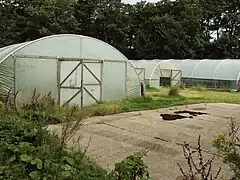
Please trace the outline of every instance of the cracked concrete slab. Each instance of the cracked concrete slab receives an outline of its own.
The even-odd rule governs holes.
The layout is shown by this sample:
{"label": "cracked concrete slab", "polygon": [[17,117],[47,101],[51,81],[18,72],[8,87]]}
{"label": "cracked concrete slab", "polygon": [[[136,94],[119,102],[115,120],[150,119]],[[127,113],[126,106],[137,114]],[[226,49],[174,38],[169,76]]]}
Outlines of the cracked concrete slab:
{"label": "cracked concrete slab", "polygon": [[[91,139],[90,144],[87,150],[87,155],[105,169],[113,169],[116,162],[120,162],[123,158],[130,154],[147,149],[149,150],[147,157],[144,157],[145,163],[149,166],[149,170],[154,179],[158,180],[169,180],[174,179],[181,174],[177,163],[180,163],[183,169],[187,170],[188,167],[182,154],[182,149],[181,145],[184,141],[196,147],[198,136],[201,135],[201,143],[204,150],[204,157],[208,158],[217,151],[212,147],[211,140],[217,134],[227,132],[228,128],[228,124],[232,117],[239,125],[240,105],[220,103],[210,103],[208,104],[200,104],[168,108],[155,110],[117,114],[109,116],[95,117],[84,120],[84,124],[82,128],[76,132],[73,138],[77,138],[81,135],[80,147],[84,149],[87,145],[90,137]],[[176,111],[184,111],[182,110],[195,111],[199,111],[207,114],[197,116],[193,116],[193,118],[188,118],[171,121],[164,121],[160,115],[162,113],[167,113],[172,114]],[[226,167],[222,162],[220,158],[215,158],[213,167],[215,173],[220,165],[223,169],[222,174],[226,177],[231,176]],[[61,129],[61,125],[52,125],[49,129],[55,130],[59,133]],[[69,146],[73,146],[70,140]]]}

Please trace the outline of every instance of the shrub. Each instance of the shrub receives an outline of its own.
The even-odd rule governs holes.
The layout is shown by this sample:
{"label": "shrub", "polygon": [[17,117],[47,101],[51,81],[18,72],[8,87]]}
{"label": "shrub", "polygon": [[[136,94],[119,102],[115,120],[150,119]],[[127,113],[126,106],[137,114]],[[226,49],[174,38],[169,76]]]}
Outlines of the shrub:
{"label": "shrub", "polygon": [[222,158],[224,163],[228,164],[231,170],[234,174],[234,178],[236,179],[240,179],[240,146],[239,131],[239,127],[237,127],[236,122],[235,122],[231,119],[230,123],[229,124],[229,132],[225,134],[220,134],[215,137],[213,141],[213,145],[218,151]]}
{"label": "shrub", "polygon": [[106,179],[107,175],[105,171],[84,161],[85,155],[79,152],[76,152],[63,146],[60,139],[56,136],[51,134],[39,123],[25,119],[6,117],[0,119],[0,179],[35,179],[33,180],[42,179],[60,179],[58,180],[67,179],[88,179],[89,176],[93,179]]}
{"label": "shrub", "polygon": [[118,163],[115,164],[115,168],[112,172],[112,173],[116,180],[145,180],[150,179],[149,173],[147,169],[148,168],[144,163],[142,159],[143,155],[146,155],[143,153],[137,153],[134,155],[130,155],[125,158],[122,162]]}
{"label": "shrub", "polygon": [[180,96],[179,93],[179,88],[177,87],[171,87],[168,93],[168,96],[175,97]]}
{"label": "shrub", "polygon": [[[10,180],[21,179],[46,180],[50,179],[57,180],[80,180],[84,179],[95,180],[115,180],[124,177],[128,180],[128,177],[143,177],[147,170],[140,156],[129,156],[119,164],[116,164],[116,168],[110,173],[107,172],[88,160],[89,159],[85,156],[86,150],[82,153],[67,147],[67,143],[73,135],[82,125],[82,119],[88,115],[89,110],[91,110],[90,116],[100,114],[99,109],[105,111],[101,113],[112,113],[120,110],[120,101],[116,106],[109,108],[107,103],[101,103],[102,108],[90,109],[84,109],[80,110],[77,106],[72,107],[56,108],[54,102],[49,94],[42,98],[34,93],[31,103],[22,105],[24,106],[19,109],[19,113],[11,114],[1,111],[0,116],[0,179],[6,179]],[[51,133],[47,129],[47,125],[53,122],[58,123],[63,121],[62,132],[59,137]],[[126,167],[123,169],[120,167]]]}

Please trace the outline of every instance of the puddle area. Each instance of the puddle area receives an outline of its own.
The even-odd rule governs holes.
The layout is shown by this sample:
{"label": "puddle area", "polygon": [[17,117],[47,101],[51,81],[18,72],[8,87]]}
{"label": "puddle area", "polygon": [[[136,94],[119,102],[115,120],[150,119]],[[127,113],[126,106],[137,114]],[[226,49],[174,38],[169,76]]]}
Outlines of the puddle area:
{"label": "puddle area", "polygon": [[[180,119],[193,118],[193,116],[203,115],[207,115],[209,113],[200,112],[190,111],[184,110],[186,111],[176,111],[172,114],[160,114],[160,116],[161,116],[163,120],[170,121],[172,121]],[[180,114],[189,114],[189,116],[185,116]]]}

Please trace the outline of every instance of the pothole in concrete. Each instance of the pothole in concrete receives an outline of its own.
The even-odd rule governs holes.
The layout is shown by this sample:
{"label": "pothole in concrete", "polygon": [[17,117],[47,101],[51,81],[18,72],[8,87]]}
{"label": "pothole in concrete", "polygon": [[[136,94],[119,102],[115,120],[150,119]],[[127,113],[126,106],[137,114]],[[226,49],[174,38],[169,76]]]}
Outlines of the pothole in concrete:
{"label": "pothole in concrete", "polygon": [[191,116],[184,116],[176,114],[160,114],[160,116],[161,116],[163,120],[171,121],[179,119],[190,118],[194,118]]}
{"label": "pothole in concrete", "polygon": [[188,114],[192,116],[203,115],[209,114],[207,113],[202,112],[198,112],[183,110],[185,111],[177,111],[173,113],[178,114]]}
{"label": "pothole in concrete", "polygon": [[[175,114],[160,114],[160,116],[161,116],[163,120],[170,121],[176,120],[178,119],[193,118],[193,116],[204,115],[209,114],[207,113],[202,112],[198,112],[183,110],[185,111],[177,111],[173,113]],[[191,116],[184,116],[179,114],[188,114]]]}

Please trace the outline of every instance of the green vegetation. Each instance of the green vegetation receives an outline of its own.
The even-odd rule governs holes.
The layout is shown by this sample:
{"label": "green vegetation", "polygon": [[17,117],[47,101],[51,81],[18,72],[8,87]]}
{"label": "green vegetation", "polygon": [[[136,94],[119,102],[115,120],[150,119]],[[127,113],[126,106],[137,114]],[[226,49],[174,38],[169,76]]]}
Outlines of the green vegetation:
{"label": "green vegetation", "polygon": [[[41,98],[34,93],[30,104],[26,104],[21,107],[15,108],[7,105],[1,107],[0,116],[0,179],[5,180],[27,179],[38,180],[47,180],[51,179],[56,180],[114,180],[119,179],[124,180],[140,178],[141,179],[148,177],[147,167],[143,163],[141,154],[137,155],[130,155],[120,163],[116,164],[116,168],[109,173],[99,167],[88,159],[85,154],[87,151],[79,152],[67,147],[67,143],[71,138],[75,131],[81,127],[83,117],[79,108],[75,107],[68,107],[60,109],[56,108],[53,100],[50,95],[45,96]],[[57,136],[51,133],[47,129],[46,124],[54,122],[61,122],[61,120],[65,122],[63,126],[61,135]]]}
{"label": "green vegetation", "polygon": [[[77,110],[74,115],[76,120],[81,119],[88,117],[109,115],[119,113],[125,112],[163,108],[180,105],[194,104],[199,103],[233,103],[240,104],[240,94],[238,93],[225,92],[213,91],[203,91],[203,87],[199,87],[185,88],[184,89],[161,87],[163,88],[147,88],[147,92],[145,97],[128,98],[123,100],[115,101],[104,102],[87,107],[82,108],[81,110]],[[54,105],[54,100],[52,99],[50,94],[41,98],[34,93],[30,104],[24,105],[19,113],[34,119],[38,115],[39,117],[41,114],[41,121],[45,121],[46,124],[54,124],[64,122],[66,118],[66,113],[69,112],[69,107],[56,108]],[[29,113],[29,109],[33,109],[33,112]],[[12,109],[16,109],[13,106]],[[37,114],[37,115],[33,115],[33,113]]]}
{"label": "green vegetation", "polygon": [[219,134],[214,138],[213,142],[213,146],[217,149],[219,154],[222,158],[224,163],[228,164],[230,168],[234,175],[235,180],[236,179],[240,179],[240,163],[239,165],[240,159],[240,151],[239,147],[240,147],[239,127],[232,119],[229,124],[229,132],[224,134]]}
{"label": "green vegetation", "polygon": [[[217,102],[240,103],[240,94],[224,92],[195,90],[196,88],[173,89],[165,88],[148,88],[147,96],[127,99],[120,101],[105,102],[81,109],[77,107],[63,107],[59,108],[55,106],[55,103],[50,94],[41,97],[34,92],[31,103],[23,105],[22,107],[13,107],[11,103],[5,103],[5,106],[1,106],[0,121],[0,179],[28,179],[39,180],[56,179],[63,180],[71,179],[114,180],[126,180],[139,178],[142,179],[149,179],[149,174],[146,166],[142,160],[142,154],[137,154],[128,156],[121,162],[115,164],[115,168],[109,173],[99,167],[85,156],[86,151],[82,152],[78,152],[66,146],[67,142],[71,139],[72,135],[81,127],[83,118],[88,117],[138,110],[152,109],[171,106],[204,102]],[[236,177],[239,177],[239,155],[237,131],[236,124],[232,123],[230,127],[231,133],[217,136],[213,142],[214,146],[218,149],[225,162],[229,164]],[[60,123],[65,122],[60,136],[53,135],[47,130],[46,125],[54,123]],[[188,145],[184,143],[184,155],[189,154],[190,150]],[[179,164],[183,176],[193,176],[194,170],[190,174],[186,174]],[[194,161],[190,155],[184,158],[191,160],[191,166],[194,165]],[[207,177],[205,170],[197,173],[202,176]],[[201,153],[200,138],[199,139],[197,152]],[[205,167],[204,162],[200,165]],[[206,166],[211,166],[208,162]],[[194,171],[198,171],[197,167]],[[220,175],[217,172],[216,176]]]}
{"label": "green vegetation", "polygon": [[178,97],[179,95],[179,88],[177,87],[174,87],[170,88],[170,89],[168,93],[169,96],[174,97]]}
{"label": "green vegetation", "polygon": [[[194,88],[175,89],[175,88],[169,89],[171,88],[147,88],[146,97],[131,98],[120,101],[116,101],[104,102],[100,104],[89,107],[83,108],[83,111],[90,116],[99,116],[111,114],[141,110],[147,110],[151,109],[164,108],[172,106],[189,104],[202,103],[233,103],[240,104],[240,94],[238,93],[225,92],[196,90],[194,86]],[[169,97],[169,92],[173,93],[173,96],[171,94]],[[179,93],[175,95],[174,93]]]}

